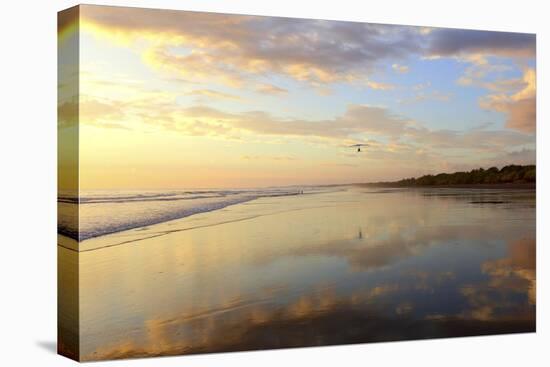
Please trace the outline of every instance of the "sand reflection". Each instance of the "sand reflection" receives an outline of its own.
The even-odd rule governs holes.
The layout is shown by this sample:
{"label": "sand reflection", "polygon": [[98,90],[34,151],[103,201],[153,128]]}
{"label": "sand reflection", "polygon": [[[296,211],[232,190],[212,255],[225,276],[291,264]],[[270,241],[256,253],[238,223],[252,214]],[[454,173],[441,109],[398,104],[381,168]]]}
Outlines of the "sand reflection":
{"label": "sand reflection", "polygon": [[[534,331],[535,314],[535,265],[534,217],[527,215],[533,209],[523,206],[515,209],[475,205],[468,202],[401,192],[380,195],[350,191],[306,197],[259,200],[252,205],[238,205],[219,212],[175,222],[148,231],[163,231],[168,227],[176,230],[158,237],[81,253],[79,259],[81,350],[82,360],[354,343]],[[201,227],[179,231],[199,223]],[[253,211],[253,217],[241,219]]]}

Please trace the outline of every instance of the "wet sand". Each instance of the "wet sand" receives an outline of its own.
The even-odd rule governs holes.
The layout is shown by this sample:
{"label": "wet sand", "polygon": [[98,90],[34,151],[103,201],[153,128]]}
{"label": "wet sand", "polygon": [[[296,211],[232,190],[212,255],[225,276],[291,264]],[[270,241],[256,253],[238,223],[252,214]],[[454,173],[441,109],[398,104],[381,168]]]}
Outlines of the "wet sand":
{"label": "wet sand", "polygon": [[[379,190],[356,188],[322,194],[260,199],[181,219],[83,241],[76,261],[74,250],[59,246],[61,263],[78,263],[79,273],[61,277],[60,289],[74,287],[76,276],[80,287],[79,319],[65,315],[69,322],[80,323],[80,360],[90,360],[147,356],[417,339],[535,331],[535,221],[534,192],[502,191],[490,194],[485,191],[437,190]],[[482,204],[488,197],[497,204]]]}

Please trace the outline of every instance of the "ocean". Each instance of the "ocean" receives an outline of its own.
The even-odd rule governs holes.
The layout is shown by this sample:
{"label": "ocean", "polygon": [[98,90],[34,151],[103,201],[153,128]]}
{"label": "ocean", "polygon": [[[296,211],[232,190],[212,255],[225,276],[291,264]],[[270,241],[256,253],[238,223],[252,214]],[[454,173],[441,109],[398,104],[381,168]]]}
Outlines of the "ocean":
{"label": "ocean", "polygon": [[[246,202],[260,198],[298,195],[324,192],[330,190],[325,187],[273,187],[269,188],[243,189],[193,189],[171,190],[94,190],[82,191],[78,197],[69,193],[60,193],[58,197],[58,210],[60,214],[58,224],[58,233],[80,241],[126,230],[148,226],[201,213],[222,209],[228,206]],[[79,218],[78,222],[74,220],[75,208],[78,204]]]}

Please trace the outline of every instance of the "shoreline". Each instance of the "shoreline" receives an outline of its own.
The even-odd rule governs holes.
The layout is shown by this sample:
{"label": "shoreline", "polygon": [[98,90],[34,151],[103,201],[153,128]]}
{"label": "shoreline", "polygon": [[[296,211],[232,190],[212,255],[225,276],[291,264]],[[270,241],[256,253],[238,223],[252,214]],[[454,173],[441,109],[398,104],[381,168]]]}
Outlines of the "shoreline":
{"label": "shoreline", "polygon": [[[58,245],[67,249],[82,252],[122,245],[137,242],[171,234],[181,232],[237,222],[278,213],[263,212],[264,210],[251,209],[248,205],[252,202],[258,202],[259,205],[265,204],[264,200],[284,200],[290,198],[307,198],[313,195],[332,194],[336,191],[329,191],[320,193],[306,193],[298,195],[282,195],[258,197],[247,201],[232,204],[220,209],[195,213],[193,214],[156,223],[138,227],[131,228],[98,236],[86,238],[79,241],[58,233]],[[220,219],[220,213],[224,213],[224,216],[230,215],[225,219]],[[292,206],[287,210],[291,211],[297,209]],[[308,209],[307,205],[302,210]]]}
{"label": "shoreline", "polygon": [[[173,224],[190,220],[201,220],[214,217],[219,210],[234,207],[238,207],[243,204],[262,199],[263,198],[256,198],[251,200],[231,204],[215,210],[195,213],[163,221],[135,227],[127,228],[119,231],[111,232],[78,240],[63,233],[57,233],[58,237],[58,245],[71,250],[82,251],[123,243],[144,239],[149,237],[171,232]],[[401,189],[483,189],[487,190],[491,189],[504,190],[532,190],[536,189],[536,185],[531,183],[513,184],[486,184],[452,185],[412,186],[386,185],[368,184],[338,185],[341,186],[349,186],[361,188],[378,188]],[[295,197],[295,195],[285,195],[280,197]],[[193,229],[194,226],[190,226],[184,230]],[[83,243],[87,246],[82,248]],[[273,196],[264,198],[274,198]],[[310,195],[302,194],[306,196]]]}

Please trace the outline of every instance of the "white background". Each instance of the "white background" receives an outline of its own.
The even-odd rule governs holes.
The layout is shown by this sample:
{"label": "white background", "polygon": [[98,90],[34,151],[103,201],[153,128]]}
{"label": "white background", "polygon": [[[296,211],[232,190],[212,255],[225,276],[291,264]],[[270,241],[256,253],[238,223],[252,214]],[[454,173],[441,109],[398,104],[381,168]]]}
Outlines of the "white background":
{"label": "white background", "polygon": [[[2,92],[0,107],[0,214],[1,220],[0,291],[0,366],[64,366],[76,363],[55,354],[56,326],[56,20],[56,12],[78,3],[71,1],[53,0],[41,1],[7,0],[2,9],[0,55],[0,87]],[[438,26],[537,33],[538,122],[537,171],[538,176],[537,229],[537,295],[538,333],[509,336],[476,337],[414,342],[400,342],[362,345],[177,357],[94,363],[94,366],[253,366],[306,365],[333,366],[376,365],[463,366],[468,365],[531,366],[548,365],[549,333],[548,280],[548,239],[549,207],[548,182],[548,105],[550,26],[545,1],[518,0],[514,1],[494,0],[432,0],[338,0],[329,2],[289,0],[239,0],[121,1],[93,1],[97,4],[120,5],[330,19],[431,26]]]}

